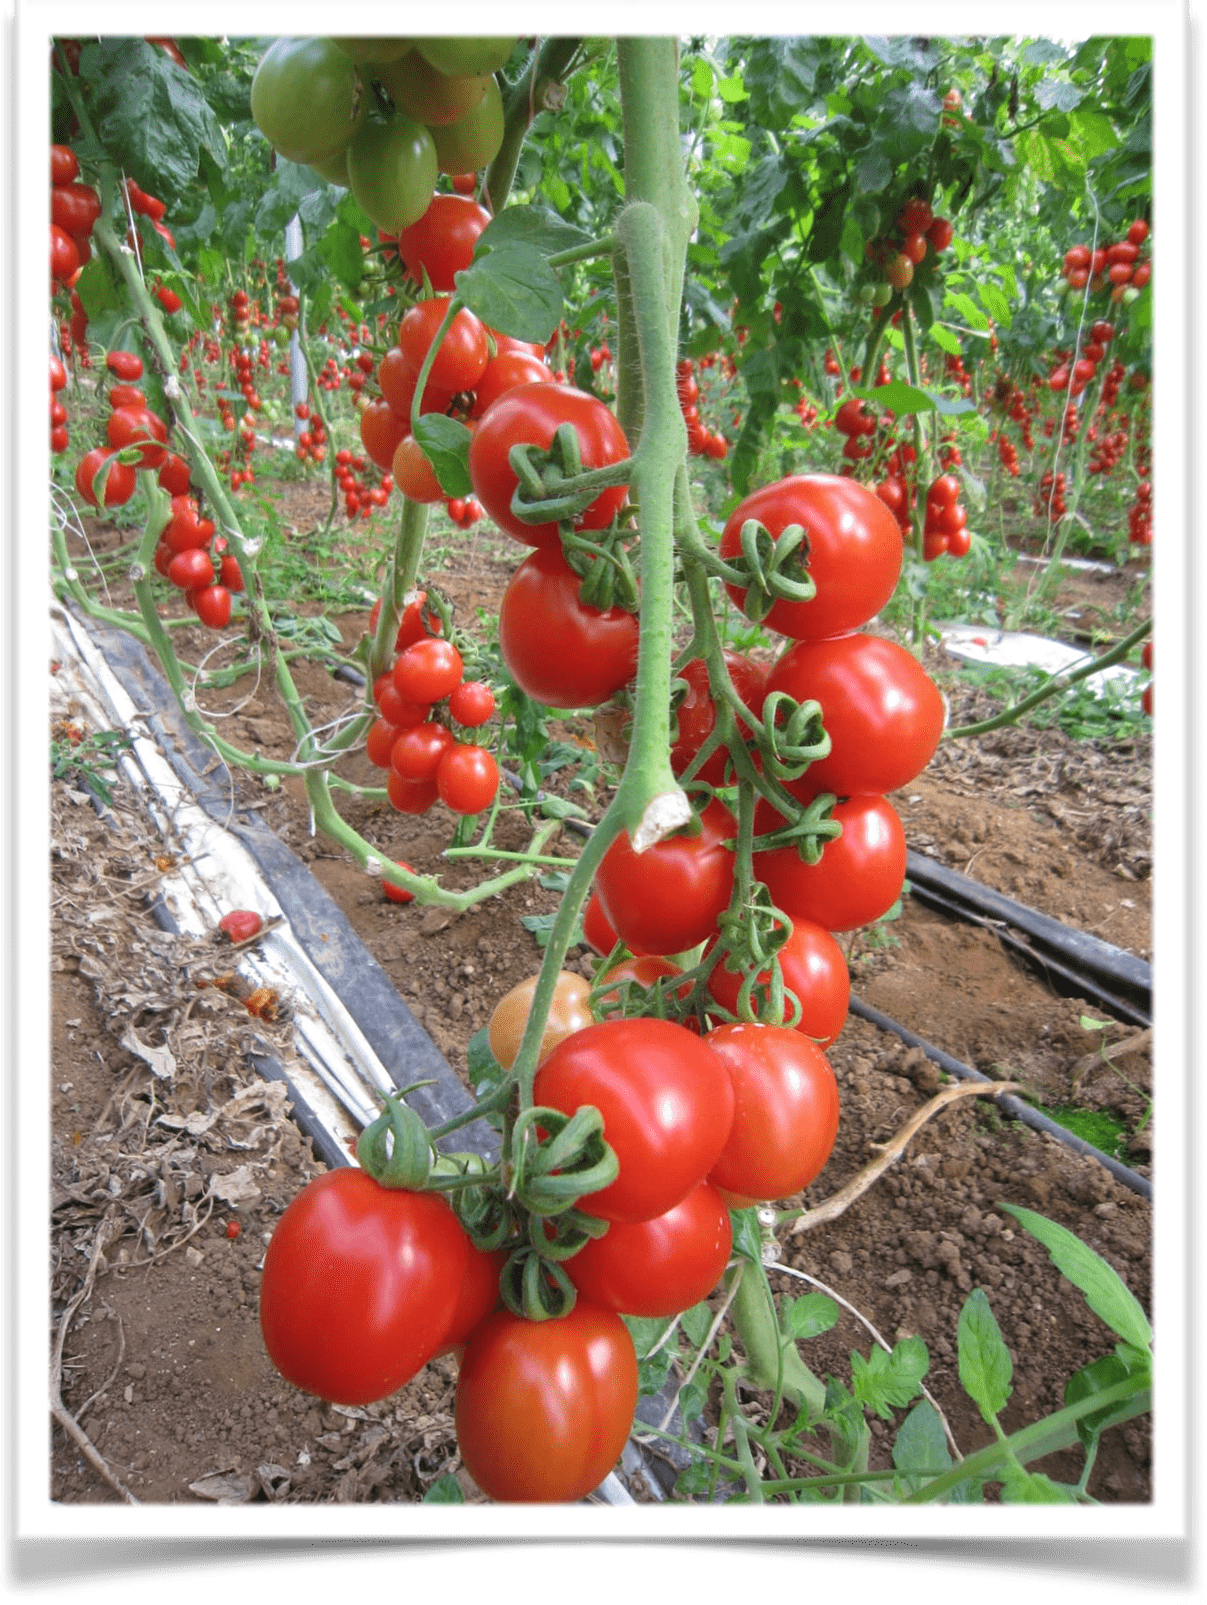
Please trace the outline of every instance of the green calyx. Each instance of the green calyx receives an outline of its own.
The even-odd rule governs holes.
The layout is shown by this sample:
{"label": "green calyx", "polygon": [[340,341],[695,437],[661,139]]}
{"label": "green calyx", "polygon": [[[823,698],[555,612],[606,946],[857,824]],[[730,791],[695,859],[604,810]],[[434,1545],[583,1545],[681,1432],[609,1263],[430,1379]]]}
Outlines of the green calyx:
{"label": "green calyx", "polygon": [[[362,1168],[382,1186],[413,1191],[421,1190],[427,1182],[432,1166],[432,1151],[426,1127],[420,1117],[403,1102],[404,1093],[387,1095],[383,1113],[364,1130],[357,1145],[357,1158]],[[425,1081],[414,1086],[431,1084]]]}

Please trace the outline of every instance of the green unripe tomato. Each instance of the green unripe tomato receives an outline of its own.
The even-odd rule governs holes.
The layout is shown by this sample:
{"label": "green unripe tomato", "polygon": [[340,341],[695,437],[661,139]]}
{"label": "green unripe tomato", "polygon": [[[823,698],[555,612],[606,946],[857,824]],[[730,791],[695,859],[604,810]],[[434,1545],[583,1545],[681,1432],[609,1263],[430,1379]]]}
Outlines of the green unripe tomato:
{"label": "green unripe tomato", "polygon": [[892,287],[886,282],[882,281],[873,287],[871,303],[874,307],[881,308],[887,305],[892,297]]}
{"label": "green unripe tomato", "polygon": [[517,36],[509,38],[482,38],[460,37],[425,38],[414,40],[415,47],[426,60],[440,71],[452,75],[461,75],[494,72],[506,63],[517,41]]}
{"label": "green unripe tomato", "polygon": [[480,104],[493,79],[485,74],[452,77],[433,68],[415,51],[398,63],[371,64],[366,70],[384,86],[398,111],[431,128],[455,123],[470,115]]}
{"label": "green unripe tomato", "polygon": [[479,105],[464,118],[447,126],[430,128],[439,171],[450,174],[477,172],[494,160],[502,144],[504,131],[504,113],[500,89],[495,79],[488,78],[486,92]]}
{"label": "green unripe tomato", "polygon": [[283,348],[288,346],[290,342],[290,332],[288,328],[283,325],[278,325],[273,332],[273,336],[274,342],[278,348]]}
{"label": "green unripe tomato", "polygon": [[348,159],[349,182],[354,197],[380,230],[395,234],[419,220],[430,205],[438,174],[436,152],[431,133],[422,125],[400,114],[384,122],[366,121],[349,148]]}
{"label": "green unripe tomato", "polygon": [[323,159],[347,144],[364,121],[368,100],[354,64],[328,38],[283,38],[275,40],[262,58],[254,76],[250,94],[251,112],[260,130],[281,155],[299,164]]}
{"label": "green unripe tomato", "polygon": [[310,165],[313,171],[326,180],[345,189],[349,187],[348,162],[348,145],[341,147],[330,155],[311,161]]}
{"label": "green unripe tomato", "polygon": [[872,305],[874,301],[875,287],[870,284],[864,284],[857,287],[855,297],[858,304],[862,306]]}
{"label": "green unripe tomato", "polygon": [[414,43],[410,38],[362,37],[332,37],[331,41],[336,45],[356,64],[371,62],[393,62],[411,51]]}

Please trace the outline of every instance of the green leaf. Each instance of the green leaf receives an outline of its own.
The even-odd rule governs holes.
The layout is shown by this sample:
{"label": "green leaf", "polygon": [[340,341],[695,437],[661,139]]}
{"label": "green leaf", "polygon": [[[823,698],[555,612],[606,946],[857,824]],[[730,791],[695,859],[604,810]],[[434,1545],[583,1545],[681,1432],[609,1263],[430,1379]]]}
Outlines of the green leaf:
{"label": "green leaf", "polygon": [[952,355],[960,355],[962,351],[961,343],[956,335],[942,324],[936,322],[931,327],[929,334],[936,344],[945,352]]}
{"label": "green leaf", "polygon": [[992,1423],[1011,1395],[1012,1361],[984,1291],[977,1287],[965,1302],[958,1321],[958,1361],[961,1384],[980,1409],[987,1422]]}
{"label": "green leaf", "polygon": [[897,1343],[890,1354],[878,1345],[873,1347],[866,1361],[858,1351],[852,1351],[851,1360],[853,1395],[866,1408],[871,1408],[884,1419],[891,1419],[893,1409],[904,1407],[917,1396],[921,1380],[930,1365],[925,1343],[918,1336],[911,1336]]}
{"label": "green leaf", "polygon": [[893,176],[893,164],[885,152],[877,147],[872,147],[859,159],[855,166],[855,176],[858,189],[866,194],[878,193],[886,188]]}
{"label": "green leaf", "polygon": [[[952,1462],[939,1414],[928,1399],[919,1402],[902,1423],[895,1437],[892,1452],[893,1465],[903,1473],[937,1474],[950,1469]],[[904,1492],[913,1493],[924,1483],[925,1475],[907,1475],[904,1479]]]}
{"label": "green leaf", "polygon": [[1057,1483],[1042,1473],[1034,1473],[1008,1463],[1002,1478],[1002,1499],[1004,1503],[1048,1504],[1077,1502],[1075,1490],[1068,1485]]}
{"label": "green leaf", "polygon": [[818,263],[826,260],[839,249],[850,195],[850,185],[845,181],[821,199],[816,210],[811,231],[806,246],[806,255],[809,261]]}
{"label": "green leaf", "polygon": [[470,1039],[466,1050],[468,1076],[473,1087],[479,1091],[488,1086],[498,1086],[505,1078],[507,1073],[495,1058],[489,1042],[488,1027],[484,1026]]}
{"label": "green leaf", "polygon": [[1003,1203],[1000,1208],[1012,1216],[1046,1248],[1052,1261],[1065,1277],[1081,1290],[1091,1310],[1123,1340],[1142,1352],[1149,1350],[1153,1337],[1152,1328],[1139,1303],[1113,1268],[1103,1259],[1066,1228],[1029,1210]]}
{"label": "green leaf", "polygon": [[317,189],[326,189],[325,181],[319,178],[309,166],[291,162],[279,157],[272,184],[263,194],[255,210],[255,229],[259,235],[270,238],[281,232],[299,209],[302,202]]}
{"label": "green leaf", "polygon": [[630,1333],[638,1359],[644,1359],[659,1344],[669,1328],[674,1322],[674,1318],[655,1318],[637,1317],[625,1315],[622,1318]]}
{"label": "green leaf", "polygon": [[733,1247],[735,1252],[750,1260],[761,1262],[762,1243],[757,1218],[757,1209],[753,1206],[738,1210],[730,1210],[733,1233]]}
{"label": "green leaf", "polygon": [[561,319],[563,304],[561,286],[541,253],[529,243],[510,241],[476,257],[470,267],[455,275],[456,291],[465,304],[489,327],[519,340],[543,343],[549,339]]}
{"label": "green leaf", "polygon": [[988,332],[989,322],[985,314],[966,293],[948,291],[945,296],[944,306],[959,314],[970,329],[980,332]]}
{"label": "green leaf", "polygon": [[425,1493],[421,1502],[426,1504],[445,1503],[464,1503],[464,1493],[456,1477],[450,1474],[446,1474],[437,1479]]}
{"label": "green leaf", "polygon": [[533,205],[512,205],[504,208],[486,227],[476,241],[474,254],[475,259],[508,244],[524,244],[543,255],[550,255],[587,244],[592,236],[564,220],[551,210]]}
{"label": "green leaf", "polygon": [[898,416],[911,416],[918,412],[934,411],[944,416],[958,416],[976,410],[968,398],[953,399],[910,384],[902,379],[894,378],[889,384],[875,387],[852,387],[854,393],[892,411]]}
{"label": "green leaf", "polygon": [[122,304],[108,264],[100,255],[94,255],[81,272],[75,289],[91,321],[104,312],[114,310]]}
{"label": "green leaf", "polygon": [[715,1317],[713,1312],[706,1303],[699,1303],[680,1315],[680,1325],[695,1348],[700,1348],[704,1342]]}
{"label": "green leaf", "polygon": [[1011,313],[1009,303],[1000,288],[988,282],[981,282],[978,286],[978,293],[988,315],[1000,326],[1009,328],[1011,324]]}
{"label": "green leaf", "polygon": [[679,1394],[679,1406],[685,1422],[700,1420],[704,1413],[708,1395],[709,1381],[703,1374],[699,1373],[693,1379],[682,1387]]}
{"label": "green leaf", "polygon": [[209,153],[224,174],[229,166],[225,136],[196,79],[176,67],[162,50],[139,37],[108,38],[85,46],[81,56],[81,75],[90,87],[89,111],[106,154],[148,191],[170,203],[184,195],[197,176],[202,151]]}
{"label": "green leaf", "polygon": [[825,1294],[814,1292],[795,1299],[783,1309],[782,1315],[785,1331],[795,1340],[805,1340],[817,1336],[831,1329],[838,1321],[840,1314],[839,1308],[835,1301]]}
{"label": "green leaf", "polygon": [[421,415],[415,427],[415,439],[430,462],[443,490],[449,497],[463,497],[471,494],[472,486],[468,466],[468,454],[471,431],[456,419],[435,413]]}
{"label": "green leaf", "polygon": [[1054,108],[1062,112],[1069,112],[1079,105],[1083,97],[1083,91],[1068,81],[1050,77],[1042,80],[1035,87],[1035,100],[1042,110],[1048,111]]}

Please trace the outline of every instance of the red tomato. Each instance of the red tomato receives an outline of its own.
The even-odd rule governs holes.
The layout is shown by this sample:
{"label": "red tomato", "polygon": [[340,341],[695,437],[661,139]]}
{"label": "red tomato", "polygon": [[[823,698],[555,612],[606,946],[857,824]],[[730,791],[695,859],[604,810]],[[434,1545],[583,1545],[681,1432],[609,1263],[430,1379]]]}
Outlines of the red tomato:
{"label": "red tomato", "polygon": [[335,1404],[362,1405],[388,1397],[419,1371],[444,1341],[457,1307],[467,1254],[467,1237],[448,1205],[439,1196],[383,1187],[358,1168],[327,1171],[308,1184],[282,1214],[266,1252],[261,1287],[260,1318],[265,1344],[275,1367],[292,1384]]}
{"label": "red tomato", "polygon": [[426,270],[432,289],[439,293],[452,294],[456,273],[470,266],[478,238],[491,220],[490,214],[474,201],[458,195],[436,194],[424,215],[398,236],[399,255],[408,274],[416,283],[422,283],[422,273]]}
{"label": "red tomato", "polygon": [[649,1019],[613,1019],[581,1029],[561,1041],[536,1072],[534,1102],[573,1115],[581,1106],[595,1106],[604,1118],[604,1137],[615,1152],[621,1168],[616,1182],[583,1197],[578,1206],[590,1215],[611,1221],[647,1221],[675,1207],[709,1172],[724,1147],[732,1119],[732,1087],[723,1065],[690,1030],[671,1022]]}
{"label": "red tomato", "polygon": [[588,944],[598,953],[605,956],[611,953],[616,945],[617,937],[608,920],[600,901],[598,892],[593,890],[587,903],[583,916],[584,935]]}
{"label": "red tomato", "polygon": [[460,654],[450,642],[436,637],[424,637],[406,648],[396,661],[393,670],[395,687],[403,701],[431,704],[447,696],[461,683],[463,666]]}
{"label": "red tomato", "polygon": [[210,629],[220,629],[229,624],[232,610],[231,592],[221,583],[211,583],[197,590],[190,592],[188,600],[202,623]]}
{"label": "red tomato", "polygon": [[94,507],[99,506],[96,485],[102,465],[109,464],[103,483],[104,506],[123,505],[133,494],[137,483],[133,466],[116,461],[114,451],[110,448],[98,447],[87,453],[77,467],[75,477],[76,489],[83,499]]}
{"label": "red tomato", "polygon": [[[560,424],[571,422],[578,436],[583,469],[600,468],[628,457],[628,443],[614,414],[598,399],[572,387],[538,382],[518,386],[505,393],[483,414],[469,448],[469,466],[474,493],[486,511],[502,529],[522,543],[561,551],[556,522],[526,524],[511,512],[511,501],[518,481],[507,457],[515,444],[531,444],[547,450]],[[626,486],[607,489],[574,521],[577,529],[599,529],[607,526],[626,498]]]}
{"label": "red tomato", "polygon": [[[429,633],[424,621],[423,610],[426,600],[426,591],[418,591],[402,612],[393,650],[399,654],[409,646],[422,639]],[[374,604],[369,616],[369,631],[375,633],[381,610],[381,599]],[[438,620],[436,630],[438,634],[440,627]]]}
{"label": "red tomato", "polygon": [[953,226],[948,219],[940,217],[934,219],[926,232],[926,236],[935,252],[939,253],[947,249],[951,242],[954,232]]}
{"label": "red tomato", "polygon": [[[473,390],[485,371],[489,355],[485,328],[475,314],[464,308],[459,311],[442,339],[430,372],[429,382],[439,390],[455,393]],[[450,297],[436,297],[416,303],[404,316],[399,327],[398,346],[408,364],[418,373],[449,307]]]}
{"label": "red tomato", "polygon": [[1126,238],[1129,243],[1137,247],[1143,244],[1149,233],[1149,224],[1143,219],[1136,219],[1129,227]]}
{"label": "red tomato", "polygon": [[106,356],[106,366],[115,377],[123,382],[134,382],[143,376],[144,368],[142,360],[136,353],[120,350],[112,350]]}
{"label": "red tomato", "polygon": [[454,737],[446,727],[433,721],[426,721],[401,730],[391,751],[389,766],[403,778],[414,781],[434,780],[441,761],[454,745]]}
{"label": "red tomato", "polygon": [[366,735],[366,753],[370,761],[377,767],[385,769],[390,767],[393,747],[403,732],[402,728],[395,726],[382,718],[374,721]]}
{"label": "red tomato", "polygon": [[79,175],[79,165],[75,154],[68,146],[51,144],[50,149],[50,181],[52,186],[71,184]]}
{"label": "red tomato", "polygon": [[176,554],[168,565],[168,577],[172,584],[185,591],[198,590],[213,583],[214,574],[213,563],[209,553],[202,548],[192,547]]}
{"label": "red tomato", "polygon": [[439,795],[449,808],[462,815],[477,814],[491,805],[498,791],[499,778],[496,760],[485,748],[471,744],[454,744],[441,759],[435,776]]}
{"label": "red tomato", "polygon": [[[704,659],[693,659],[676,673],[688,683],[688,691],[676,710],[677,732],[671,751],[671,766],[676,775],[683,774],[715,727],[716,713],[709,685],[707,665]],[[761,710],[767,675],[767,668],[740,654],[726,652],[725,659],[734,687],[743,702],[752,710]],[[696,777],[716,786],[723,783],[728,755],[727,748],[720,748],[696,772]],[[739,720],[739,729],[748,736],[750,728]]]}
{"label": "red tomato", "polygon": [[[683,973],[679,966],[659,955],[640,955],[622,960],[608,969],[602,980],[618,982],[616,989],[601,994],[599,1001],[600,1006],[607,1002],[621,1002],[620,986],[627,980],[648,991],[660,979],[670,978]],[[679,996],[686,997],[692,989],[690,982],[676,990]],[[693,1023],[688,1023],[688,1029],[693,1029]],[[630,987],[630,999],[634,996]]]}
{"label": "red tomato", "polygon": [[495,698],[489,686],[483,681],[463,681],[449,696],[449,713],[456,722],[466,727],[478,727],[489,721],[495,710]]}
{"label": "red tomato", "polygon": [[66,387],[68,377],[66,369],[61,359],[52,353],[49,357],[50,371],[50,387],[52,392],[59,391]]}
{"label": "red tomato", "polygon": [[[906,845],[900,819],[883,796],[858,796],[837,804],[832,815],[844,828],[841,836],[826,843],[816,865],[805,864],[794,845],[755,854],[754,873],[768,888],[775,906],[795,921],[809,920],[832,932],[854,929],[880,918],[898,899],[905,877]],[[783,822],[780,816],[762,801],[756,810],[755,834],[766,834]]]}
{"label": "red tomato", "polygon": [[431,463],[412,434],[404,433],[397,443],[392,460],[392,474],[399,491],[414,501],[430,505],[443,499],[444,494]]}
{"label": "red tomato", "polygon": [[108,396],[110,407],[115,410],[122,408],[143,408],[146,404],[146,396],[142,390],[132,385],[121,384],[111,387]]}
{"label": "red tomato", "polygon": [[737,835],[736,821],[728,809],[714,797],[699,816],[700,830],[696,835],[678,834],[669,836],[637,855],[625,831],[612,842],[597,871],[596,886],[605,915],[620,936],[634,952],[665,955],[685,951],[715,934],[717,918],[728,906],[732,895],[735,857],[733,848],[724,844]]}
{"label": "red tomato", "polygon": [[54,186],[51,191],[51,220],[72,236],[88,236],[101,214],[102,206],[96,191],[86,184],[72,183],[64,186]]}
{"label": "red tomato", "polygon": [[[828,930],[811,921],[799,919],[792,923],[791,933],[778,955],[785,989],[797,994],[803,1013],[795,1029],[825,1048],[833,1043],[844,1025],[849,1008],[850,982],[845,954]],[[724,958],[713,969],[708,982],[709,993],[730,1012],[735,1014],[743,977],[727,968]],[[770,969],[761,972],[750,997],[757,1014],[770,980]],[[785,998],[786,1019],[790,1004]],[[705,957],[711,956],[711,946]]]}
{"label": "red tomato", "polygon": [[823,1052],[813,1043],[796,1032],[765,1024],[722,1025],[703,1039],[724,1062],[732,1078],[735,1103],[732,1127],[721,1156],[708,1175],[713,1184],[755,1200],[784,1199],[806,1187],[820,1173],[832,1151],[839,1123],[839,1099],[836,1078]]}
{"label": "red tomato", "polygon": [[[774,631],[800,639],[813,639],[851,630],[869,621],[892,596],[903,562],[903,539],[895,517],[869,488],[851,479],[833,475],[803,475],[786,478],[751,494],[731,514],[721,538],[720,555],[729,559],[741,550],[741,530],[746,519],[755,518],[776,538],[793,523],[805,527],[808,543],[800,550],[818,590],[809,602],[776,601],[763,622]],[[737,607],[742,606],[746,591],[736,586],[726,586]]]}
{"label": "red tomato", "polygon": [[429,717],[430,705],[404,702],[398,694],[394,684],[392,671],[386,671],[375,680],[373,690],[374,700],[383,718],[390,724],[401,730],[422,723]]}
{"label": "red tomato", "polygon": [[70,280],[80,265],[79,253],[72,237],[57,224],[51,223],[50,228],[50,274],[52,279],[64,283]]}
{"label": "red tomato", "polygon": [[144,407],[126,408],[111,410],[107,424],[107,435],[109,443],[116,451],[132,445],[140,449],[140,461],[136,466],[146,469],[158,470],[166,460],[167,452],[162,442],[166,440],[166,425],[159,417]]}
{"label": "red tomato", "polygon": [[938,745],[945,719],[945,707],[938,689],[912,655],[892,641],[865,634],[851,634],[826,640],[797,642],[777,662],[767,682],[767,695],[781,689],[799,701],[817,700],[832,743],[830,756],[812,763],[800,779],[787,783],[787,789],[806,802],[826,790],[841,796],[888,793],[904,785],[926,766]]}
{"label": "red tomato", "polygon": [[489,361],[475,389],[474,402],[468,416],[474,419],[480,418],[499,397],[520,386],[533,383],[553,383],[553,374],[542,360],[527,352],[501,352]]}
{"label": "red tomato", "polygon": [[213,540],[216,528],[210,520],[200,518],[196,504],[191,497],[183,496],[173,499],[172,518],[161,534],[160,540],[174,553],[180,553],[193,548],[208,548]]}
{"label": "red tomato", "polygon": [[635,1317],[674,1316],[703,1300],[717,1284],[728,1263],[732,1247],[732,1230],[728,1209],[716,1188],[704,1181],[671,1210],[649,1221],[612,1224],[604,1237],[591,1240],[564,1265],[578,1293],[596,1305]]}
{"label": "red tomato", "polygon": [[426,812],[436,800],[438,795],[435,780],[411,780],[401,776],[391,766],[387,775],[387,791],[390,803],[398,810],[415,817]]}
{"label": "red tomato", "polygon": [[[408,903],[414,899],[414,894],[405,888],[395,885],[383,878],[382,883],[382,889],[387,900],[403,903]],[[412,866],[402,861],[397,861],[397,867],[414,873]],[[471,1249],[473,1245],[468,1245]]]}
{"label": "red tomato", "polygon": [[465,1468],[490,1498],[508,1502],[563,1502],[579,1500],[602,1482],[620,1455],[630,1430],[638,1394],[637,1362],[632,1340],[620,1316],[580,1300],[567,1317],[533,1322],[500,1309],[483,1321],[469,1339],[459,1370],[455,1408],[456,1436]]}
{"label": "red tomato", "polygon": [[502,1270],[509,1256],[507,1249],[484,1252],[468,1241],[466,1263],[457,1306],[446,1338],[434,1357],[462,1350],[475,1330],[501,1304],[500,1279]]}
{"label": "red tomato", "polygon": [[924,233],[933,223],[933,212],[930,203],[921,197],[911,197],[905,204],[897,220],[897,227],[904,234]]}
{"label": "red tomato", "polygon": [[409,414],[400,417],[384,397],[371,401],[359,415],[359,431],[366,453],[378,468],[391,472],[396,450],[399,444],[410,432]]}
{"label": "red tomato", "polygon": [[636,673],[639,629],[637,616],[615,606],[602,610],[582,604],[578,597],[581,580],[565,561],[559,546],[534,551],[520,566],[509,583],[499,608],[499,642],[502,656],[516,684],[535,702],[566,709],[600,705],[629,682]]}

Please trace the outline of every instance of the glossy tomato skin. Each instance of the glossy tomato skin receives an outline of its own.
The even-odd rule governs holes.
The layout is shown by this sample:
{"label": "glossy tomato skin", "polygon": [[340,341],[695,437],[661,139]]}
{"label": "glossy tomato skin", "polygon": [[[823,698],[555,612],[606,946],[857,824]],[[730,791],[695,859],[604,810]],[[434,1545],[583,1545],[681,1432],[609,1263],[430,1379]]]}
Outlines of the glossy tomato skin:
{"label": "glossy tomato skin", "polygon": [[754,1200],[784,1199],[806,1187],[820,1173],[831,1153],[838,1129],[839,1103],[837,1083],[826,1057],[816,1045],[796,1032],[772,1025],[739,1024],[719,1027],[704,1039],[730,1070],[735,1099],[733,1124],[725,1148],[708,1176],[715,1185]]}
{"label": "glossy tomato skin", "polygon": [[472,815],[489,808],[498,791],[499,777],[496,760],[489,751],[475,744],[456,743],[443,755],[436,773],[437,788],[442,801],[455,812],[464,815]]}
{"label": "glossy tomato skin", "polygon": [[831,639],[796,643],[781,657],[767,680],[767,695],[781,689],[800,701],[815,699],[821,705],[823,722],[833,744],[829,756],[813,763],[798,780],[787,783],[787,789],[805,802],[828,790],[841,797],[891,792],[908,783],[926,766],[937,747],[945,721],[945,706],[937,687],[911,653],[885,638],[856,633]]}
{"label": "glossy tomato skin", "polygon": [[443,1343],[458,1305],[469,1241],[449,1206],[438,1196],[382,1187],[359,1168],[349,1167],[320,1175],[298,1194],[280,1219],[266,1252],[261,1290],[261,1328],[271,1360],[284,1377],[298,1387],[336,1404],[362,1405],[387,1397],[419,1371]]}
{"label": "glossy tomato skin", "polygon": [[597,891],[593,890],[588,900],[583,916],[584,935],[589,946],[598,954],[606,956],[612,952],[616,944],[617,936],[605,914]]}
{"label": "glossy tomato skin", "polygon": [[[675,739],[671,751],[671,766],[676,775],[682,775],[712,732],[716,721],[716,712],[711,693],[706,662],[702,659],[693,659],[677,672],[687,682],[688,690],[676,711]],[[753,711],[761,709],[766,687],[768,669],[750,659],[735,653],[725,653],[725,659],[733,685],[742,701]],[[720,748],[697,770],[695,777],[714,785],[723,784],[728,755],[727,749]],[[739,720],[739,730],[749,735],[748,727]]]}
{"label": "glossy tomato skin", "polygon": [[601,610],[579,602],[580,579],[566,562],[559,547],[537,550],[520,565],[508,585],[499,608],[499,640],[502,656],[518,686],[532,699],[548,706],[567,708],[598,706],[629,682],[636,673],[639,629],[637,616],[616,606]]}
{"label": "glossy tomato skin", "polygon": [[478,1249],[470,1240],[467,1244],[466,1264],[459,1299],[449,1330],[435,1357],[463,1349],[475,1329],[501,1304],[500,1279],[502,1270],[509,1256],[509,1250],[503,1249],[488,1253]]}
{"label": "glossy tomato skin", "polygon": [[462,1358],[457,1384],[455,1419],[459,1447],[466,1469],[487,1495],[496,1501],[561,1503],[581,1499],[602,1482],[619,1458],[632,1423],[638,1392],[637,1363],[632,1341],[619,1315],[579,1299],[569,1316],[534,1323],[502,1309],[487,1317],[472,1334]]}
{"label": "glossy tomato skin", "polygon": [[[443,336],[433,361],[428,381],[438,390],[455,393],[473,390],[487,365],[489,354],[485,328],[475,314],[463,307],[456,315]],[[398,345],[407,364],[418,374],[451,303],[451,296],[437,296],[417,303],[404,315],[399,328]]]}
{"label": "glossy tomato skin", "polygon": [[580,1295],[601,1307],[640,1317],[674,1316],[700,1302],[713,1290],[727,1266],[732,1248],[732,1230],[728,1208],[715,1188],[706,1182],[694,1188],[680,1204],[653,1220],[635,1223],[613,1223],[604,1237],[592,1240],[564,1265]]}
{"label": "glossy tomato skin", "polygon": [[[568,386],[537,382],[513,387],[498,398],[482,416],[469,449],[469,467],[475,495],[500,528],[524,544],[561,551],[556,522],[526,524],[511,512],[511,501],[518,481],[507,459],[512,446],[524,443],[548,449],[559,426],[569,421],[578,434],[583,469],[603,467],[628,457],[628,444],[618,421],[606,405],[587,393]],[[574,521],[577,529],[605,528],[625,500],[626,486],[607,489]]]}
{"label": "glossy tomato skin", "polygon": [[251,86],[251,110],[257,124],[271,144],[290,161],[305,163],[329,156],[347,145],[364,121],[370,97],[362,93],[358,74],[347,56],[328,38],[277,38],[261,59]]}
{"label": "glossy tomato skin", "polygon": [[[755,518],[776,538],[791,524],[803,525],[808,537],[808,568],[818,592],[809,602],[775,601],[764,622],[771,629],[798,639],[815,639],[855,629],[870,620],[891,597],[901,571],[904,547],[901,532],[891,513],[868,487],[846,477],[820,474],[793,476],[764,487],[744,499],[727,520],[720,544],[721,557],[731,557],[741,550],[741,530],[746,519]],[[741,608],[745,593],[733,586],[727,588],[736,604]]]}
{"label": "glossy tomato skin", "polygon": [[616,1182],[581,1199],[580,1209],[608,1221],[646,1221],[674,1207],[706,1176],[724,1146],[732,1117],[732,1088],[722,1066],[689,1030],[671,1022],[649,1018],[612,1020],[586,1027],[563,1040],[538,1069],[534,1090],[535,1103],[573,1114],[583,1104],[599,1108],[604,1120],[604,1137],[616,1152],[621,1170]]}
{"label": "glossy tomato skin", "polygon": [[[832,815],[843,827],[841,836],[827,843],[817,864],[807,865],[793,846],[754,854],[754,874],[767,886],[775,906],[794,920],[809,920],[832,932],[850,930],[873,922],[889,910],[900,895],[905,876],[906,844],[901,822],[891,804],[882,796],[856,796],[836,804]],[[783,822],[775,811],[760,800],[755,817],[755,834],[768,834]]]}
{"label": "glossy tomato skin", "polygon": [[[561,971],[558,976],[538,1051],[538,1064],[543,1062],[562,1040],[593,1023],[589,1001],[590,985],[585,978],[570,971]],[[538,977],[534,975],[517,984],[497,1002],[488,1023],[488,1042],[496,1061],[506,1070],[510,1070],[515,1061],[530,1013]]]}
{"label": "glossy tomato skin", "polygon": [[735,853],[726,843],[736,836],[737,826],[733,814],[714,797],[699,816],[701,829],[697,835],[678,834],[666,837],[639,855],[634,852],[628,833],[623,832],[612,842],[597,871],[596,886],[603,910],[614,930],[634,952],[666,955],[685,951],[714,935],[718,916],[728,907],[733,888]]}
{"label": "glossy tomato skin", "polygon": [[478,238],[491,220],[490,214],[473,200],[459,195],[435,194],[424,216],[402,232],[398,239],[399,254],[409,276],[417,283],[422,283],[422,273],[426,270],[433,289],[439,293],[452,294],[456,273],[470,266]]}
{"label": "glossy tomato skin", "polygon": [[[815,922],[798,919],[792,923],[790,935],[778,955],[785,989],[794,992],[801,1003],[802,1017],[794,1028],[824,1048],[833,1044],[843,1027],[849,1010],[850,981],[846,958],[831,933]],[[724,959],[713,968],[708,983],[709,994],[732,1013],[736,1012],[743,977],[727,968]],[[769,986],[770,970],[761,972],[750,1000],[758,1013],[759,1009],[758,985]]]}

